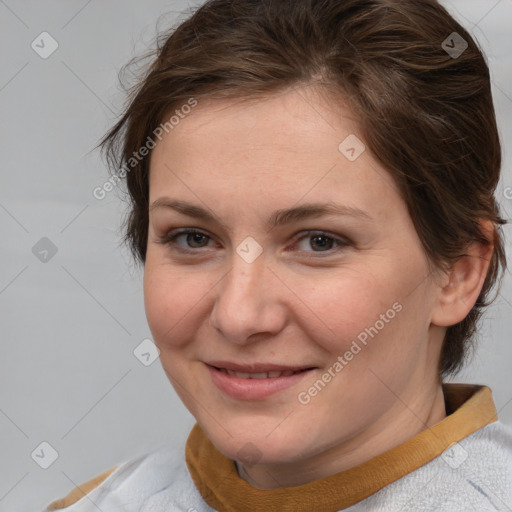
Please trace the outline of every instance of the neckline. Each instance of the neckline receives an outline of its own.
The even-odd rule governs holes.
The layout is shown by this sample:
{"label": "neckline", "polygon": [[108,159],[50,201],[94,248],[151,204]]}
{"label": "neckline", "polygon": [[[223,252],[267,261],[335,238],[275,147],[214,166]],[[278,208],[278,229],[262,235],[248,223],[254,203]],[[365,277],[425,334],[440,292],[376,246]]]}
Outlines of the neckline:
{"label": "neckline", "polygon": [[429,462],[451,446],[486,425],[498,419],[490,388],[482,385],[470,384],[442,383],[446,403],[453,412],[441,421],[398,446],[379,455],[357,466],[319,480],[298,486],[267,490],[258,489],[252,486],[238,474],[235,462],[221,454],[197,422],[192,429],[186,443],[186,462],[194,483],[205,501],[219,512],[236,512],[260,510],[264,507],[282,512],[296,512],[303,509],[305,503],[313,503],[317,512],[330,512],[354,505],[386,486]]}

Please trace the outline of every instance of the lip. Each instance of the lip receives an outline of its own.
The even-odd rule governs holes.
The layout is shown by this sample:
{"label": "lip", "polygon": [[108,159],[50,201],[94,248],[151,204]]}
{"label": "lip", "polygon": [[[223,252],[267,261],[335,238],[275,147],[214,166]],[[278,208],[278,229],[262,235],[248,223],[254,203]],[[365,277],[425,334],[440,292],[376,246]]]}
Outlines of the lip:
{"label": "lip", "polygon": [[312,366],[307,364],[295,366],[283,365],[279,365],[271,363],[264,363],[242,364],[226,361],[213,361],[205,363],[210,366],[239,372],[252,373],[276,371],[298,371],[312,368]]}
{"label": "lip", "polygon": [[[310,375],[315,368],[296,367],[268,364],[241,365],[233,363],[220,362],[206,364],[211,376],[213,382],[217,388],[225,394],[233,398],[240,400],[254,401],[263,400],[273,395],[293,386],[302,380],[305,376]],[[222,372],[217,368],[222,368],[235,371],[249,373],[259,373],[273,371],[301,371],[292,375],[260,379],[247,379],[227,374]]]}

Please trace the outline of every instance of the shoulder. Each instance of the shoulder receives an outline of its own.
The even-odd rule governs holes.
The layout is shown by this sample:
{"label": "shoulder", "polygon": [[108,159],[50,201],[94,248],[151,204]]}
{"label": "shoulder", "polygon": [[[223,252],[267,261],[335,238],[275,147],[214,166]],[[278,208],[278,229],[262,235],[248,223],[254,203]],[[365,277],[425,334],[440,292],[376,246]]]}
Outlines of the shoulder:
{"label": "shoulder", "polygon": [[479,470],[488,474],[493,473],[509,476],[509,488],[512,489],[512,426],[506,425],[500,421],[496,421],[483,427],[457,444],[465,450],[462,453],[464,460],[461,461],[461,467],[463,467],[467,459],[469,463],[468,467],[475,466],[475,471]]}
{"label": "shoulder", "polygon": [[79,485],[63,498],[54,501],[48,505],[44,512],[64,509],[77,502],[81,498],[100,486],[119,466],[114,466],[114,467],[106,471]]}
{"label": "shoulder", "polygon": [[77,486],[63,498],[55,500],[46,507],[43,512],[59,511],[76,512],[98,511],[98,506],[106,510],[121,506],[126,503],[131,503],[129,508],[122,508],[126,512],[139,510],[140,505],[149,498],[169,486],[173,482],[183,477],[183,470],[186,470],[183,450],[174,446],[164,445],[138,457],[130,459],[115,466],[87,481]]}
{"label": "shoulder", "polygon": [[497,421],[483,427],[459,442],[452,445],[439,456],[420,468],[392,483],[350,509],[355,512],[361,510],[375,512],[413,509],[418,511],[447,510],[454,512],[479,512],[505,510],[512,504],[512,427]]}

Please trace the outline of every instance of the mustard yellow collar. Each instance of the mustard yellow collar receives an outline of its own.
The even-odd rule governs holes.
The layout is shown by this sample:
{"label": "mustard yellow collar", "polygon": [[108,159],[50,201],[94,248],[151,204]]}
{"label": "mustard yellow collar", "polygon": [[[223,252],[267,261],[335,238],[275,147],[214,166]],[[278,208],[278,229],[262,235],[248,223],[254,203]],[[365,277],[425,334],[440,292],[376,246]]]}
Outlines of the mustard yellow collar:
{"label": "mustard yellow collar", "polygon": [[195,484],[205,501],[219,512],[253,512],[257,510],[278,510],[282,512],[314,511],[321,512],[330,512],[354,505],[396,480],[424,465],[439,455],[450,446],[498,419],[491,391],[487,386],[476,385],[444,383],[443,388],[448,417],[398,446],[362,464],[334,475],[299,486],[267,490],[257,489],[240,477],[234,461],[227,458],[218,451],[197,422],[191,431],[186,444],[186,463]]}

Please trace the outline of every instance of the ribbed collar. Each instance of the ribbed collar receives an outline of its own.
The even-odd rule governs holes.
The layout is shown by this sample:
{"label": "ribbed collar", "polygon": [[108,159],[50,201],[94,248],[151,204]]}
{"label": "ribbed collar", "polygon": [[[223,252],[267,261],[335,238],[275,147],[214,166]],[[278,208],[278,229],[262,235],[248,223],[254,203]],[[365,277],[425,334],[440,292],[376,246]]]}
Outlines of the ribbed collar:
{"label": "ribbed collar", "polygon": [[363,500],[394,481],[419,468],[438,456],[450,446],[498,419],[491,391],[487,386],[443,383],[443,390],[448,417],[398,446],[355,467],[316,481],[299,486],[267,490],[257,489],[239,476],[234,461],[227,458],[219,452],[197,423],[192,429],[186,444],[186,462],[194,483],[206,502],[220,512],[253,512],[257,510],[278,510],[282,512],[333,512],[349,507]]}

